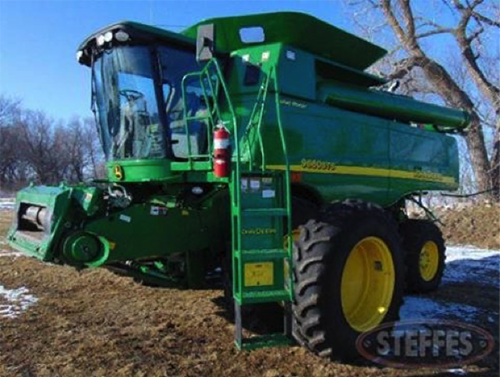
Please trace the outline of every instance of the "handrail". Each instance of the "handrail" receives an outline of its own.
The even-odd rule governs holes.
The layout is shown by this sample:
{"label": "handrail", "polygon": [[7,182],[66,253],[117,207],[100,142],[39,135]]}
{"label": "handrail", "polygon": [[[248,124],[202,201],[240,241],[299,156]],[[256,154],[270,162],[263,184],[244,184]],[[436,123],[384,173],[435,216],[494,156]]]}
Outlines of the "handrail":
{"label": "handrail", "polygon": [[274,70],[272,68],[268,75],[265,86],[263,94],[261,109],[259,116],[259,120],[257,126],[257,133],[260,146],[261,154],[261,166],[263,172],[266,168],[266,162],[265,151],[262,134],[261,129],[262,131],[262,124],[263,118],[267,97],[269,86],[269,82],[271,79],[272,74]]}
{"label": "handrail", "polygon": [[[253,153],[252,153],[254,141],[256,139],[258,140],[262,158],[261,164],[261,168],[265,170],[265,154],[262,136],[260,133],[267,96],[270,78],[268,74],[261,84],[258,91],[255,104],[249,117],[244,136],[247,143],[249,169],[253,170]],[[260,109],[256,131],[253,127],[256,114]],[[253,130],[254,134],[251,134]]]}
{"label": "handrail", "polygon": [[[238,132],[238,128],[236,122],[236,117],[234,111],[223,75],[217,60],[214,58],[207,62],[200,71],[188,73],[183,76],[181,83],[181,87],[183,103],[183,110],[184,124],[188,154],[188,163],[190,168],[192,168],[193,157],[191,145],[189,126],[189,121],[200,119],[209,119],[209,125],[207,135],[207,146],[208,154],[199,156],[203,157],[210,158],[210,153],[212,146],[212,140],[211,135],[215,126],[220,122],[225,124],[218,102],[218,98],[219,88],[222,87],[225,97],[233,126],[235,142],[235,154],[239,156],[238,143],[237,144]],[[207,105],[208,116],[198,117],[191,117],[187,115],[186,96],[186,83],[188,79],[198,77],[203,96]],[[211,107],[207,89],[207,84],[214,99],[212,103],[213,108]],[[213,66],[215,70],[215,87],[213,81],[213,76],[210,70]]]}
{"label": "handrail", "polygon": [[[292,214],[291,180],[291,173],[286,142],[285,135],[281,119],[280,96],[278,77],[275,70],[273,70],[274,76],[275,97],[276,115],[281,142],[285,166],[286,204],[287,212],[289,215],[287,218],[287,235],[288,241],[287,243],[288,249],[287,251],[290,263],[292,260],[293,253]],[[290,295],[293,295],[294,288],[293,287],[293,279],[289,278],[289,289]],[[289,266],[291,271],[292,266]]]}
{"label": "handrail", "polygon": [[[231,203],[232,219],[232,240],[234,254],[232,259],[233,271],[238,272],[233,275],[235,289],[241,294],[242,290],[241,282],[242,274],[242,263],[238,263],[235,255],[240,252],[242,245],[242,202],[241,177],[244,163],[250,163],[244,167],[251,172],[253,168],[253,148],[257,141],[261,157],[261,169],[264,174],[267,169],[263,130],[264,116],[271,87],[270,80],[274,81],[276,116],[276,121],[279,132],[280,142],[285,166],[284,177],[279,184],[283,186],[281,191],[285,196],[282,201],[288,215],[286,224],[288,244],[286,253],[291,272],[293,242],[291,213],[292,209],[291,192],[291,175],[284,129],[281,118],[280,96],[278,79],[275,66],[271,68],[263,80],[257,94],[256,102],[252,110],[245,130],[241,136],[228,88],[218,62],[215,58],[208,61],[200,71],[186,74],[182,80],[182,95],[184,106],[185,131],[187,139],[189,168],[193,168],[193,159],[189,127],[189,121],[208,119],[208,153],[205,157],[210,158],[212,145],[211,134],[219,124],[231,124],[233,153],[232,158],[233,167],[231,180],[229,183],[232,187]],[[187,81],[192,78],[198,78],[203,96],[206,102],[208,114],[201,116],[188,116],[188,112],[186,100],[187,92]],[[290,272],[287,276],[287,290],[293,299],[293,280]],[[244,142],[249,150],[249,159],[244,161],[241,149]],[[223,108],[219,100],[226,102]],[[223,98],[218,94],[222,88]],[[214,101],[210,101],[210,92]]]}

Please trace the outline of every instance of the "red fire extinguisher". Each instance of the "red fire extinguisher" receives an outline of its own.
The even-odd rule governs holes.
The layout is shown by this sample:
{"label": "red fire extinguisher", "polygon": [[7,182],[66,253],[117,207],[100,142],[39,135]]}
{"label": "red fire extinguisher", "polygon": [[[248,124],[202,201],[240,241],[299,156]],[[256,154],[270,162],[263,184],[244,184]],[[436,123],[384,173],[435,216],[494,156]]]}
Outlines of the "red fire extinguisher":
{"label": "red fire extinguisher", "polygon": [[214,175],[217,177],[229,177],[230,171],[231,158],[230,154],[230,134],[226,128],[222,126],[218,126],[214,131],[214,149],[213,153],[214,163]]}

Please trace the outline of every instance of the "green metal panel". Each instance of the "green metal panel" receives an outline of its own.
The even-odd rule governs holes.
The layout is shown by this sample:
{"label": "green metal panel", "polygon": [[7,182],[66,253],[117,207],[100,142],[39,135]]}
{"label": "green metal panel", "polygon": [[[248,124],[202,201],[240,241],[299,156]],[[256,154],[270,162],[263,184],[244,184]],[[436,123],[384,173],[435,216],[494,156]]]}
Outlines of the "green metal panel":
{"label": "green metal panel", "polygon": [[133,205],[123,210],[89,222],[83,230],[102,236],[113,244],[106,264],[118,261],[137,260],[144,258],[161,258],[177,253],[183,253],[189,250],[202,250],[219,237],[218,247],[223,247],[222,225],[216,220],[219,214],[217,208],[211,207],[199,210],[175,208],[167,209],[164,214],[155,215],[152,208],[158,206],[157,202]]}
{"label": "green metal panel", "polygon": [[395,177],[391,179],[390,190],[394,197],[399,197],[412,192],[430,190],[456,190],[459,185],[459,164],[457,144],[455,138],[441,134],[427,131],[413,127],[409,127],[405,124],[390,122],[390,166],[391,170],[413,172],[415,179]]}
{"label": "green metal panel", "polygon": [[[104,192],[94,187],[33,187],[22,190],[18,195],[17,214],[23,213],[19,209],[24,205],[44,207],[50,212],[51,224],[50,228],[37,230],[23,225],[22,221],[16,221],[8,236],[9,243],[14,247],[45,261],[65,263],[81,267],[88,266],[97,266],[123,261],[157,258],[165,258],[177,253],[189,255],[204,250],[211,251],[207,255],[190,262],[187,267],[193,271],[199,271],[204,260],[224,249],[228,237],[229,207],[227,191],[215,191],[194,206],[179,207],[176,203],[175,195],[185,189],[183,185],[171,187],[172,196],[153,196],[141,203],[132,205],[122,210],[107,212],[106,207],[101,204],[98,212],[93,205],[102,202]],[[92,251],[92,259],[85,260],[81,250],[86,247],[92,249],[95,242],[99,244],[100,252]],[[197,272],[197,281],[201,278]]]}
{"label": "green metal panel", "polygon": [[352,34],[348,33],[314,17],[306,14],[294,12],[275,12],[277,13],[260,14],[232,17],[216,18],[205,20],[186,29],[182,34],[195,39],[198,26],[204,24],[214,24],[217,31],[217,48],[227,51],[234,51],[249,46],[240,39],[240,29],[250,27],[263,27],[265,35],[265,39],[261,44],[281,43],[302,49],[347,66],[362,70],[368,67],[385,55],[387,51],[382,48],[366,41]]}
{"label": "green metal panel", "polygon": [[[387,204],[388,176],[359,176],[339,173],[338,166],[389,168],[389,154],[387,122],[379,119],[374,120],[367,117],[358,117],[354,122],[349,113],[337,109],[333,110],[325,106],[295,100],[289,97],[282,97],[283,120],[292,170],[301,176],[300,182],[315,188],[322,196],[325,201],[337,200],[349,197],[356,197],[377,202],[383,204]],[[274,155],[271,146],[278,136],[275,129],[271,124],[264,128],[265,137],[270,152],[268,164],[270,168],[279,168],[279,156]]]}
{"label": "green metal panel", "polygon": [[[404,155],[435,147],[436,140],[449,140],[440,144],[443,153],[455,161],[452,151],[456,148],[454,141],[442,134],[419,129],[372,115],[322,104],[306,96],[282,96],[283,121],[292,171],[301,173],[301,184],[309,186],[320,194],[325,201],[338,200],[355,197],[387,206],[396,202],[403,196],[413,191],[454,189],[458,183],[456,163],[437,167],[432,154],[421,154],[428,162],[421,167],[394,163],[399,159],[412,158]],[[257,46],[240,50],[234,54],[253,64],[261,64],[262,75],[268,73],[277,56],[281,68],[286,60],[286,75],[279,69],[278,74],[297,92],[308,93],[309,89],[315,86],[315,81],[301,74],[303,67],[283,58],[286,46],[274,45],[270,46]],[[251,108],[255,103],[259,85],[244,86],[244,63],[236,60],[230,83],[239,123],[244,125],[248,123]],[[409,98],[390,95],[405,103],[407,112],[416,109],[411,115],[426,116],[426,120],[437,120],[448,125],[467,124],[467,117],[463,112],[422,103]],[[279,133],[275,121],[276,117],[272,106],[267,106],[262,131],[269,168],[281,168],[279,150],[275,147],[279,142]],[[400,129],[408,131],[406,141],[400,141],[395,145],[389,130],[390,125],[397,125]],[[390,156],[390,147],[399,145],[412,145],[415,152],[407,148]],[[378,104],[370,96],[378,98],[375,93],[364,91],[367,100]],[[262,62],[262,52],[269,52],[270,63]],[[261,153],[256,147],[252,149],[254,160],[258,160]],[[352,90],[344,84],[337,83],[338,90]],[[390,114],[391,103],[386,106],[386,114]],[[301,51],[297,51],[297,59],[301,59]],[[424,110],[432,110],[430,117]],[[364,89],[354,88],[357,93]],[[328,92],[324,88],[320,95]]]}
{"label": "green metal panel", "polygon": [[165,181],[172,180],[179,176],[179,172],[172,171],[172,163],[170,160],[158,159],[156,160],[118,160],[107,163],[108,179],[112,182],[146,182]]}
{"label": "green metal panel", "polygon": [[[30,186],[18,192],[16,204],[16,217],[8,236],[9,244],[13,247],[45,261],[51,261],[58,252],[57,248],[64,232],[73,225],[74,215],[75,210],[78,211],[91,213],[95,212],[100,194],[96,188],[76,187],[69,187],[61,184],[59,187],[37,186]],[[38,229],[22,219],[23,214],[28,206],[46,209],[49,227],[44,229]]]}
{"label": "green metal panel", "polygon": [[333,80],[363,87],[379,86],[389,82],[385,79],[366,72],[333,62],[327,60],[320,57],[316,57],[316,74],[319,82],[325,79],[329,80]]}
{"label": "green metal panel", "polygon": [[[375,202],[383,206],[391,205],[408,193],[421,190],[447,190],[456,188],[458,183],[458,170],[455,140],[449,136],[416,128],[403,123],[391,122],[382,118],[360,114],[355,114],[349,111],[287,97],[282,97],[283,122],[292,172],[301,173],[300,183],[309,186],[321,194],[325,201],[339,200],[352,197]],[[274,121],[275,115],[270,105],[267,110],[263,129],[268,169],[282,169],[279,151],[272,146],[278,143],[279,134]],[[250,95],[240,98],[236,108],[248,108],[254,99]],[[420,165],[404,163],[417,155],[422,163]],[[398,138],[394,135],[393,128],[405,133]],[[427,152],[439,147],[439,151]],[[435,160],[441,155],[442,161]],[[260,152],[255,151],[255,159]]]}

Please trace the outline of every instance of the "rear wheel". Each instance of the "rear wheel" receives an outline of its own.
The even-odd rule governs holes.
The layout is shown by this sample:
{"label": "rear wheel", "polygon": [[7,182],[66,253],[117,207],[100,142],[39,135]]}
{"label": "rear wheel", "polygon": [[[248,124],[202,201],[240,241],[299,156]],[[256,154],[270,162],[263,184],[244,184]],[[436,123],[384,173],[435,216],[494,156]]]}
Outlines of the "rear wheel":
{"label": "rear wheel", "polygon": [[295,242],[294,253],[295,285],[294,322],[294,335],[298,342],[321,356],[351,359],[358,355],[355,345],[358,336],[383,322],[397,320],[402,301],[404,278],[404,266],[396,224],[381,208],[372,204],[358,201],[346,201],[332,206],[316,220],[311,220],[301,227],[300,239]]}
{"label": "rear wheel", "polygon": [[445,243],[440,229],[432,222],[428,220],[409,220],[400,225],[400,233],[403,238],[403,247],[406,252],[406,259],[407,273],[406,277],[408,290],[417,293],[423,293],[436,290],[441,282],[445,266]]}

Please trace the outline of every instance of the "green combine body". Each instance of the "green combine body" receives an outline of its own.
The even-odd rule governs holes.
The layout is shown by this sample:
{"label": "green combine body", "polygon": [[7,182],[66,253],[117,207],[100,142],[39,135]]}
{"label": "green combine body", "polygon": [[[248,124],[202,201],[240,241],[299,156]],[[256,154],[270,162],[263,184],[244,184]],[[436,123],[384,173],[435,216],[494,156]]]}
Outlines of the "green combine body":
{"label": "green combine body", "polygon": [[[404,211],[406,199],[429,190],[455,190],[459,184],[458,150],[454,138],[444,133],[457,132],[468,126],[468,115],[463,111],[440,107],[381,90],[386,81],[364,71],[386,54],[386,50],[307,15],[296,13],[275,13],[205,20],[179,34],[133,22],[120,22],[102,29],[85,40],[77,51],[77,60],[92,69],[93,105],[107,162],[108,179],[72,186],[30,186],[18,192],[16,215],[8,240],[15,248],[47,262],[72,265],[78,268],[106,266],[154,283],[200,287],[222,267],[232,290],[236,316],[236,345],[242,349],[288,343],[293,337],[318,353],[339,354],[334,348],[313,348],[296,309],[307,287],[300,281],[301,251],[314,221],[332,213],[356,212],[377,210],[399,225],[401,233],[408,222]],[[286,322],[284,333],[246,339],[242,337],[241,306],[282,301]],[[380,271],[384,270],[384,249],[392,254],[390,290],[393,303],[404,278],[397,268],[397,246],[373,240],[363,248]],[[214,130],[223,127],[231,134],[231,174],[223,178],[214,173]],[[375,317],[370,326],[356,325],[356,315],[349,317],[346,308],[362,299],[343,302],[342,309],[354,335],[392,318],[388,316]],[[436,247],[421,248],[432,258],[445,253],[438,240],[431,240]],[[389,311],[390,301],[378,303],[378,312]],[[443,262],[437,258],[436,277],[438,284]],[[354,347],[352,340],[345,340],[347,349]],[[371,311],[369,302],[362,311]],[[374,280],[365,287],[379,284]]]}

